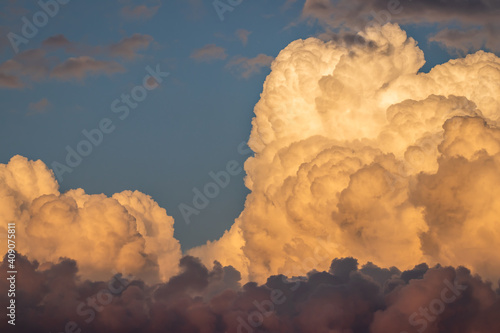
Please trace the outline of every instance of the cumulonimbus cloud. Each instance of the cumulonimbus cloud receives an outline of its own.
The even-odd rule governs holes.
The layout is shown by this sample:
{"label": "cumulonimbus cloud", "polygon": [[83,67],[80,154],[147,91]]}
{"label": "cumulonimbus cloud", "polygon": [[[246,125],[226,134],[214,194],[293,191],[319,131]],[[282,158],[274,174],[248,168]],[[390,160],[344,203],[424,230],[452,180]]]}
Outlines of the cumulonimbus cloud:
{"label": "cumulonimbus cloud", "polygon": [[[490,264],[500,260],[500,254],[490,247],[500,242],[500,225],[497,218],[500,207],[499,129],[495,126],[500,119],[500,58],[482,51],[435,67],[428,74],[418,72],[425,62],[423,53],[399,26],[389,24],[382,27],[372,27],[359,34],[358,42],[342,39],[326,42],[313,38],[293,42],[278,55],[266,80],[260,101],[256,105],[249,145],[256,154],[245,162],[246,186],[251,190],[242,213],[230,230],[218,241],[193,249],[190,253],[203,259],[207,264],[215,260],[236,267],[246,279],[262,281],[271,274],[292,272],[305,260],[313,262],[318,269],[325,269],[331,257],[352,255],[364,262],[370,261],[383,266],[395,265],[403,270],[423,261],[448,265],[464,265],[496,282],[500,274],[498,266]],[[317,257],[318,248],[330,255]]]}

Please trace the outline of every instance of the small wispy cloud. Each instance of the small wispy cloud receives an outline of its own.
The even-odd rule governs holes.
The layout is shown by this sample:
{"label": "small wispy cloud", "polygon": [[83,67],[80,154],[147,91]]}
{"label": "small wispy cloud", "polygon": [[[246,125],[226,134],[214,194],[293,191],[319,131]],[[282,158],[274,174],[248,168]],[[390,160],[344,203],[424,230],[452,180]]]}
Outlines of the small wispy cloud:
{"label": "small wispy cloud", "polygon": [[125,70],[121,65],[113,61],[107,61],[97,60],[88,56],[81,56],[79,57],[73,57],[68,59],[54,68],[51,73],[51,77],[53,77],[63,81],[74,80],[81,80],[90,75],[106,74],[110,75],[115,73],[124,72]]}
{"label": "small wispy cloud", "polygon": [[195,60],[199,62],[211,62],[217,60],[223,60],[227,58],[227,55],[224,48],[217,46],[214,44],[209,44],[205,46],[192,52],[190,57]]}
{"label": "small wispy cloud", "polygon": [[161,1],[158,0],[146,1],[142,4],[133,4],[128,1],[120,1],[126,4],[120,11],[120,15],[127,20],[131,21],[135,21],[146,20],[156,15],[161,6]]}
{"label": "small wispy cloud", "polygon": [[62,48],[66,47],[71,44],[72,44],[63,34],[60,34],[49,37],[43,41],[42,42],[42,46],[47,47],[51,47]]}
{"label": "small wispy cloud", "polygon": [[251,33],[250,31],[243,29],[238,29],[235,33],[244,46],[246,46],[248,42],[248,38]]}
{"label": "small wispy cloud", "polygon": [[259,73],[264,67],[269,67],[274,59],[273,57],[264,54],[260,54],[253,58],[250,58],[239,56],[233,58],[226,66],[226,68],[232,71],[237,75],[243,78],[248,78],[253,75]]}
{"label": "small wispy cloud", "polygon": [[45,113],[48,109],[48,108],[52,107],[52,103],[46,98],[42,98],[42,99],[36,102],[29,103],[28,107],[28,111],[27,115],[32,115]]}
{"label": "small wispy cloud", "polygon": [[139,50],[147,49],[153,40],[154,39],[150,35],[140,34],[136,33],[129,37],[124,38],[117,43],[111,45],[109,49],[111,56],[115,56],[124,58],[130,60],[135,58],[139,56],[138,53]]}

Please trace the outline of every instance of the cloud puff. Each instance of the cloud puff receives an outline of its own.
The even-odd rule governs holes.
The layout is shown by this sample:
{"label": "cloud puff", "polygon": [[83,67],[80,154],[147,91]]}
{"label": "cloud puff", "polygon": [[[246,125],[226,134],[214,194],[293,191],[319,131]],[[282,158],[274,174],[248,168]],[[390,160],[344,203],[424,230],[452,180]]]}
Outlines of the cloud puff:
{"label": "cloud puff", "polygon": [[269,67],[271,64],[274,58],[270,56],[264,54],[260,54],[253,58],[249,58],[240,56],[235,57],[229,61],[226,67],[239,75],[244,78],[248,78],[253,75],[260,72],[262,68]]}
{"label": "cloud puff", "polygon": [[190,57],[195,60],[199,62],[211,62],[217,60],[223,60],[227,58],[227,54],[225,53],[225,49],[214,44],[209,44],[205,46],[192,52]]}
{"label": "cloud puff", "polygon": [[456,265],[465,264],[474,271],[496,282],[500,272],[492,263],[500,259],[490,246],[500,242],[500,225],[495,218],[499,205],[497,180],[500,175],[497,165],[499,139],[496,125],[500,119],[500,58],[482,51],[435,67],[427,74],[418,72],[424,63],[424,54],[399,26],[390,24],[382,27],[372,27],[351,38],[339,38],[326,42],[313,38],[295,41],[280,52],[264,85],[260,100],[255,107],[249,144],[256,155],[245,162],[246,186],[251,190],[242,213],[230,230],[219,240],[194,249],[190,253],[201,258],[207,264],[216,259],[239,270],[244,279],[262,281],[271,274],[287,274],[305,263],[308,268],[326,269],[331,257],[354,256],[364,263],[370,261],[380,266],[394,265],[403,270],[424,261],[431,264]]}
{"label": "cloud puff", "polygon": [[110,197],[103,195],[88,195],[81,189],[71,190],[65,193],[60,193],[52,172],[40,161],[33,162],[19,156],[14,156],[8,164],[0,164],[1,230],[5,234],[7,222],[16,222],[16,249],[32,260],[36,260],[41,263],[55,263],[62,257],[68,257],[77,260],[82,274],[84,278],[105,279],[115,271],[133,274],[148,281],[166,280],[177,271],[177,262],[180,256],[180,245],[173,235],[173,218],[167,215],[165,210],[144,193],[125,191]]}

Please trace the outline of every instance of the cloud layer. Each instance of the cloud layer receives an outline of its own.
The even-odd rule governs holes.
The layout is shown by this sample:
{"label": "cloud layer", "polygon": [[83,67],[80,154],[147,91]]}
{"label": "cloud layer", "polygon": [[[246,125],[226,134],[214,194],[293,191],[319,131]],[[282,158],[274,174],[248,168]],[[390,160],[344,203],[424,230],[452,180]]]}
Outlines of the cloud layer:
{"label": "cloud layer", "polygon": [[[53,265],[43,267],[19,255],[18,294],[16,332],[61,332],[67,328],[98,333],[103,332],[205,332],[246,332],[352,332],[395,333],[420,330],[428,332],[497,332],[500,328],[500,296],[492,290],[491,286],[462,267],[439,267],[429,268],[425,263],[403,272],[393,268],[380,268],[370,263],[360,268],[356,259],[350,258],[335,259],[326,272],[313,271],[303,278],[290,278],[280,275],[269,277],[264,284],[250,283],[240,286],[240,273],[231,267],[215,263],[208,269],[195,258],[187,256],[180,260],[181,272],[164,283],[150,285],[138,279],[118,275],[110,280],[98,281],[82,281],[78,279],[78,268],[75,261],[65,259]],[[0,266],[0,289],[9,289],[5,274],[8,263],[5,259]],[[3,292],[0,296],[0,304],[5,304],[7,297]],[[2,330],[8,325],[5,320],[0,323]]]}
{"label": "cloud layer", "polygon": [[402,24],[428,24],[451,25],[430,38],[430,40],[438,42],[450,49],[463,51],[478,50],[485,47],[493,51],[500,51],[500,41],[498,37],[500,26],[497,19],[500,12],[500,4],[496,1],[475,1],[445,0],[441,1],[427,0],[419,1],[401,0],[306,0],[302,12],[302,17],[308,20],[318,21],[326,27],[336,29],[340,28],[357,31],[363,30],[366,26],[376,23],[383,25],[390,22]]}

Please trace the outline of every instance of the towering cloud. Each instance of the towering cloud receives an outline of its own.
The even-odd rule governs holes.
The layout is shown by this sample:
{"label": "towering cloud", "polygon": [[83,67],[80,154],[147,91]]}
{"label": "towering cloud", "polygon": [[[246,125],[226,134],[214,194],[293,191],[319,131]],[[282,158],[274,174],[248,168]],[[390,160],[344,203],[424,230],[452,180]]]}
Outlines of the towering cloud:
{"label": "towering cloud", "polygon": [[245,163],[247,187],[253,191],[247,198],[244,210],[231,229],[220,240],[192,250],[190,254],[201,257],[207,265],[216,259],[241,271],[245,279],[263,281],[270,274],[289,274],[300,268],[302,274],[309,268],[326,269],[332,257],[354,255],[362,262],[371,261],[378,265],[407,269],[423,261],[448,265],[465,265],[495,282],[500,274],[500,267],[490,264],[500,260],[500,253],[491,250],[491,245],[500,243],[500,224],[496,218],[500,205],[498,192],[500,175],[499,160],[500,139],[496,125],[500,119],[500,58],[483,51],[437,66],[428,73],[419,73],[425,57],[416,42],[396,25],[389,24],[382,27],[372,27],[356,36],[325,42],[312,38],[293,42],[280,53],[272,65],[272,72],[266,80],[261,99],[256,105],[249,145],[256,154]]}

